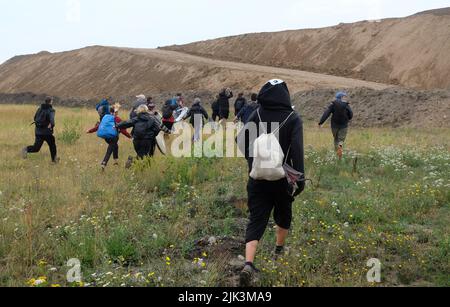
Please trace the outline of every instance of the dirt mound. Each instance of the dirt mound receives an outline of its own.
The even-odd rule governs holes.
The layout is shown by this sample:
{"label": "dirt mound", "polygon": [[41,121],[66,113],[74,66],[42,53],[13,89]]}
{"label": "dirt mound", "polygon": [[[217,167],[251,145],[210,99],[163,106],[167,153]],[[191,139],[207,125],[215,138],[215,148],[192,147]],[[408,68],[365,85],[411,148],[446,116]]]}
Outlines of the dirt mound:
{"label": "dirt mound", "polygon": [[90,47],[83,49],[53,54],[46,52],[33,55],[15,57],[0,66],[0,93],[13,94],[28,92],[40,94],[44,93],[62,98],[99,99],[106,96],[123,97],[134,96],[141,93],[155,95],[163,93],[192,90],[194,91],[206,89],[215,93],[226,86],[237,90],[256,91],[267,81],[276,77],[285,79],[293,92],[315,88],[364,86],[372,88],[386,88],[386,85],[344,78],[270,67],[214,60],[170,51],[147,49],[131,49],[107,47]]}
{"label": "dirt mound", "polygon": [[343,24],[327,28],[266,33],[248,34],[194,43],[181,46],[172,46],[164,48],[212,58],[289,68],[349,77],[421,89],[450,88],[450,17],[450,8],[420,13],[406,18],[390,19],[379,21],[366,21],[350,24]]}
{"label": "dirt mound", "polygon": [[[441,90],[429,91],[418,91],[399,88],[392,88],[384,90],[375,90],[366,88],[348,89],[351,100],[351,104],[355,114],[353,125],[363,127],[386,126],[404,126],[449,127],[450,109],[450,91]],[[325,109],[333,99],[337,89],[317,90],[300,92],[294,95],[293,99],[297,108],[305,119],[318,122]]]}

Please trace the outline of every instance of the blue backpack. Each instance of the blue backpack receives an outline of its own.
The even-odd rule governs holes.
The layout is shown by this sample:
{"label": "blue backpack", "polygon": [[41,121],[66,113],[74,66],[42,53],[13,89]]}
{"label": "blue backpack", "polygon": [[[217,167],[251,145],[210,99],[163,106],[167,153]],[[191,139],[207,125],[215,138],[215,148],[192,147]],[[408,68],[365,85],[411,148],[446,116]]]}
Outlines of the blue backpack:
{"label": "blue backpack", "polygon": [[109,114],[104,116],[100,124],[97,132],[97,136],[100,138],[105,139],[110,139],[114,138],[118,136],[118,132],[116,128],[115,119],[116,118],[112,115]]}

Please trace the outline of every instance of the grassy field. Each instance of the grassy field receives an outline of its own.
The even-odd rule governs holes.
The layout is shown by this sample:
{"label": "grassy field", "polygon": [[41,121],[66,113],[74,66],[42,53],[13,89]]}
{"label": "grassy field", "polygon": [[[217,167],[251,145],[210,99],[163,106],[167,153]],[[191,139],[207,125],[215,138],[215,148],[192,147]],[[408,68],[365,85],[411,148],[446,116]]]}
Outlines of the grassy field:
{"label": "grassy field", "polygon": [[[100,170],[100,162],[106,149],[105,144],[94,135],[84,135],[84,131],[94,125],[98,116],[93,110],[57,108],[57,134],[61,164],[51,166],[48,148],[26,160],[20,159],[20,149],[34,141],[31,123],[36,107],[1,105],[0,113],[0,286],[234,286],[244,250],[243,239],[247,215],[246,208],[246,163],[241,159],[181,159],[158,157],[138,164],[131,170],[112,166],[103,174]],[[353,129],[349,135],[347,158],[339,163],[330,150],[332,146],[329,128],[319,129],[311,124],[306,127],[307,176],[314,181],[294,204],[294,225],[288,242],[289,252],[276,262],[271,260],[274,238],[273,223],[266,233],[256,264],[262,270],[259,286],[450,286],[450,129]],[[66,281],[67,261],[72,258],[80,259],[84,282],[70,284]],[[382,283],[373,285],[367,282],[367,261],[372,258],[380,259],[382,266]],[[133,152],[131,142],[121,138],[121,163]]]}

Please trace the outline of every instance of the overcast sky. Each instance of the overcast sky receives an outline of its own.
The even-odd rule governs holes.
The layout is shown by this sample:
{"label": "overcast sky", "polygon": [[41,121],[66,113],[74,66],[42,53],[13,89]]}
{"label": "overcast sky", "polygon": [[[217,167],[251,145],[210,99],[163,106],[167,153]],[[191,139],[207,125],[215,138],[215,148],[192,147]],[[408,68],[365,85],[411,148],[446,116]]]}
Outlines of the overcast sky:
{"label": "overcast sky", "polygon": [[258,32],[321,27],[335,25],[341,22],[351,22],[369,19],[376,19],[407,16],[423,10],[450,6],[450,0],[276,0],[127,0],[0,0],[0,63],[15,55],[34,53],[44,50],[54,52],[74,49],[92,45],[101,45],[151,48],[251,32]]}

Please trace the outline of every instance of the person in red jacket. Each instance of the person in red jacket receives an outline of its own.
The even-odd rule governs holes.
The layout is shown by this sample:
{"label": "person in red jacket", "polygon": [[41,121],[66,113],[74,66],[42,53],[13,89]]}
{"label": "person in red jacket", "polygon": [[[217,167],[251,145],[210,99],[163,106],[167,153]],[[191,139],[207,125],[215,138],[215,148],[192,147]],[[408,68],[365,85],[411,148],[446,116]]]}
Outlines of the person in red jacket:
{"label": "person in red jacket", "polygon": [[[102,170],[104,171],[112,155],[114,160],[114,165],[117,166],[119,165],[118,161],[119,157],[119,146],[118,144],[119,140],[119,136],[111,139],[105,140],[108,145],[107,151],[101,165]],[[111,108],[111,114],[114,114],[115,120],[116,125],[120,124],[123,120],[118,116],[120,108],[120,105],[117,104]],[[122,134],[128,138],[128,139],[132,139],[132,136],[128,133],[127,129],[119,129],[119,135]],[[94,128],[87,130],[88,134],[96,133],[98,130],[101,122],[97,122],[96,126]]]}

